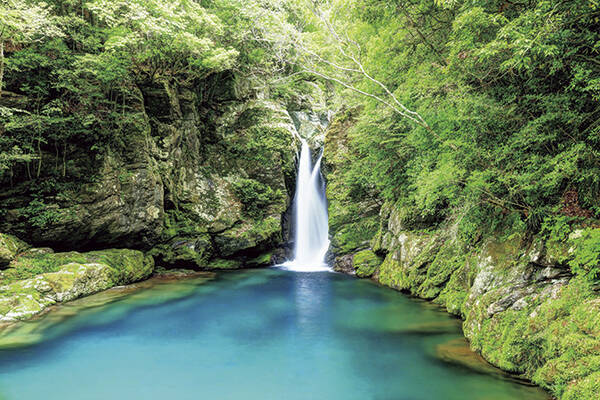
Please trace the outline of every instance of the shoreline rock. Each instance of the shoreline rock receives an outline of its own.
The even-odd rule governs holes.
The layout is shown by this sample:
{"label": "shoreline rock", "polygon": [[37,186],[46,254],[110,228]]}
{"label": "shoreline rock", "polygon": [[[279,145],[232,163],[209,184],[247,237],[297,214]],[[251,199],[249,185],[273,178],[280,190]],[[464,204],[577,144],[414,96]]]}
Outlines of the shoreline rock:
{"label": "shoreline rock", "polygon": [[386,256],[375,269],[362,274],[357,273],[365,267],[362,258],[372,258],[370,250],[342,255],[336,258],[336,270],[367,277],[381,284],[437,304],[463,320],[463,332],[471,348],[492,365],[542,387],[561,399],[579,399],[580,393],[589,393],[590,381],[598,372],[600,356],[600,294],[583,279],[572,276],[565,263],[573,250],[573,245],[568,239],[563,243],[550,243],[537,237],[529,238],[513,234],[506,239],[491,238],[470,249],[464,249],[451,236],[451,230],[441,227],[434,231],[416,232],[403,230],[394,223],[393,212],[382,232],[375,237],[379,239],[377,253]]}
{"label": "shoreline rock", "polygon": [[112,249],[82,253],[75,252],[57,253],[33,250],[17,255],[10,263],[8,268],[0,272],[0,321],[5,322],[25,320],[43,312],[50,306],[93,294],[117,286],[136,282],[147,278],[152,274],[154,267],[153,258],[137,250],[121,249]]}
{"label": "shoreline rock", "polygon": [[0,322],[0,349],[34,345],[50,338],[57,334],[64,334],[64,329],[71,329],[72,325],[67,321],[90,312],[95,313],[102,312],[104,306],[117,301],[127,301],[133,303],[152,304],[159,299],[164,302],[165,297],[174,299],[186,296],[199,284],[213,278],[215,274],[210,272],[187,270],[159,270],[147,279],[130,284],[112,287],[104,291],[63,303],[56,303],[47,307],[41,312],[24,321]]}

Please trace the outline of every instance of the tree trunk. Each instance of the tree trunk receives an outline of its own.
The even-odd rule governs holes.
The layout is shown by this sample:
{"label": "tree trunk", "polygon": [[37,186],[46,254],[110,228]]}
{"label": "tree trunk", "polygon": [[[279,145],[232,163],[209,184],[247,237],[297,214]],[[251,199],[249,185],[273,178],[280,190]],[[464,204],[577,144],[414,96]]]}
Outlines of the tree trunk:
{"label": "tree trunk", "polygon": [[3,79],[4,71],[4,43],[2,39],[0,39],[0,96],[1,98],[2,92]]}
{"label": "tree trunk", "polygon": [[64,140],[63,145],[63,165],[62,176],[65,177],[66,175],[66,157],[67,145],[66,140]]}
{"label": "tree trunk", "polygon": [[37,145],[38,154],[39,158],[37,170],[36,174],[36,178],[39,178],[41,173],[42,161],[41,143],[41,137],[38,136]]}

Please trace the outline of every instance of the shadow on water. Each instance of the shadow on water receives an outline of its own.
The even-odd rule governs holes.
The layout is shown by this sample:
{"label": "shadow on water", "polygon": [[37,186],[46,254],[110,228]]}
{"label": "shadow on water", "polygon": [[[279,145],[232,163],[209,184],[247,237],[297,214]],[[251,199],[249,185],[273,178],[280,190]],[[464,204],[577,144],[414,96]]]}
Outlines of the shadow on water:
{"label": "shadow on water", "polygon": [[89,301],[95,307],[86,310],[84,306],[53,325],[40,318],[39,342],[32,346],[0,350],[0,389],[7,399],[43,398],[48,399],[107,399],[119,392],[119,398],[180,399],[214,398],[223,399],[349,399],[540,400],[549,398],[539,388],[519,385],[469,351],[461,335],[459,322],[443,312],[410,299],[397,292],[342,275],[328,272],[301,273],[270,269],[219,273],[214,279],[160,284],[118,297],[103,305],[101,299]]}

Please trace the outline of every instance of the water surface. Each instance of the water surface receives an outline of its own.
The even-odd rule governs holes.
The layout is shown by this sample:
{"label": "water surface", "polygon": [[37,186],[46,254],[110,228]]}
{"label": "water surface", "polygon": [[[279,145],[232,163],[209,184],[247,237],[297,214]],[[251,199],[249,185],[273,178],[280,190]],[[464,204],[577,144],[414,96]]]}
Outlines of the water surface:
{"label": "water surface", "polygon": [[181,282],[166,284],[81,311],[58,324],[47,326],[39,343],[31,346],[0,350],[0,397],[11,400],[36,399],[213,399],[268,400],[273,399],[442,400],[540,400],[549,398],[540,389],[519,384],[481,362],[464,348],[459,322],[425,302],[416,301],[390,289],[342,275],[326,272],[305,273],[271,269],[221,273],[212,280],[188,280],[183,291]]}

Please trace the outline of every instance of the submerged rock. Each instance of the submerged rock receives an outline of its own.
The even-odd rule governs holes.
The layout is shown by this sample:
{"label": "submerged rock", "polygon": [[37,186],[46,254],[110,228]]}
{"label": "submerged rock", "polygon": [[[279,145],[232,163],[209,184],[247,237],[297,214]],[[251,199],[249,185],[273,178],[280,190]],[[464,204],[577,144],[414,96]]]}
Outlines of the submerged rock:
{"label": "submerged rock", "polygon": [[468,342],[463,338],[456,338],[444,343],[438,344],[436,347],[436,357],[446,362],[457,364],[478,372],[496,375],[509,376],[503,372],[489,364],[485,359],[471,349]]}
{"label": "submerged rock", "polygon": [[[152,304],[170,299],[175,299],[187,296],[199,285],[214,277],[214,273],[186,270],[171,270],[167,271],[160,271],[154,276],[149,279],[129,285],[113,287],[105,291],[65,303],[57,303],[48,307],[48,313],[41,313],[26,322],[5,321],[0,323],[0,348],[11,348],[32,345],[51,338],[57,333],[61,334],[77,325],[69,322],[86,313],[99,313],[104,311],[104,306],[117,301],[125,302],[133,307],[137,307],[141,304]],[[124,318],[121,313],[107,317],[110,318]]]}

